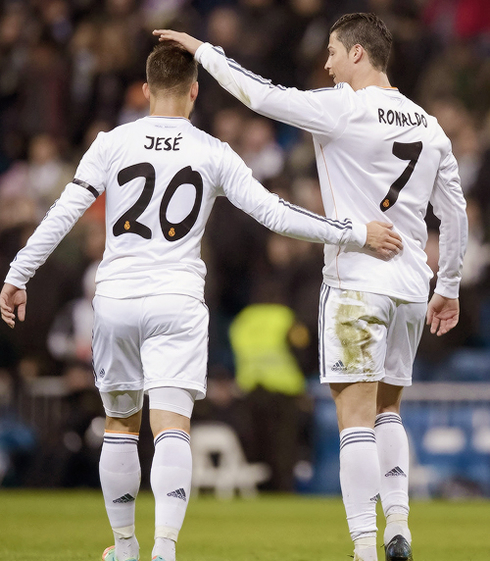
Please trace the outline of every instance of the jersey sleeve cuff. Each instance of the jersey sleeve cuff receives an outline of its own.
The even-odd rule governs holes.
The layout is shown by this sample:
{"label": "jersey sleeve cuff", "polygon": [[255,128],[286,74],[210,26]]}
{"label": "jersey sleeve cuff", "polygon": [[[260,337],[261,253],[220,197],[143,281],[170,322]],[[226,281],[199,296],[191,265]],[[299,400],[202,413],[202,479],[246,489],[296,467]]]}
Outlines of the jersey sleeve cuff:
{"label": "jersey sleeve cuff", "polygon": [[195,60],[199,63],[201,62],[201,57],[203,52],[209,48],[213,48],[211,44],[207,42],[205,42],[199,46],[194,55]]}
{"label": "jersey sleeve cuff", "polygon": [[12,285],[19,289],[24,290],[26,289],[27,280],[25,279],[23,275],[11,267],[6,277],[4,282]]}
{"label": "jersey sleeve cuff", "polygon": [[357,223],[352,222],[352,230],[351,237],[349,241],[354,243],[361,248],[366,244],[367,238],[367,227],[365,224]]}
{"label": "jersey sleeve cuff", "polygon": [[459,289],[460,285],[459,281],[449,282],[440,282],[438,279],[434,292],[444,297],[451,299],[457,299],[459,296]]}

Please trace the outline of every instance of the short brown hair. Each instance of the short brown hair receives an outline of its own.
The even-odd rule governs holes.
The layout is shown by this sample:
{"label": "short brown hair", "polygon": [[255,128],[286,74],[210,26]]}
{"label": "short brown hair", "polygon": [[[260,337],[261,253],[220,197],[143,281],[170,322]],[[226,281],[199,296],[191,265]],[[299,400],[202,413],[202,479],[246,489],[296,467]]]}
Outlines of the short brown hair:
{"label": "short brown hair", "polygon": [[155,46],[153,50],[147,58],[146,69],[147,80],[149,88],[152,94],[156,95],[158,90],[163,90],[173,95],[183,95],[188,92],[193,82],[197,81],[198,66],[193,56],[178,43],[175,41],[164,41]]}
{"label": "short brown hair", "polygon": [[379,17],[372,13],[351,13],[343,16],[334,23],[330,30],[330,34],[336,31],[337,38],[344,46],[349,53],[354,45],[359,44],[365,49],[368,54],[372,66],[378,70],[386,72],[392,43],[392,35],[384,23]]}

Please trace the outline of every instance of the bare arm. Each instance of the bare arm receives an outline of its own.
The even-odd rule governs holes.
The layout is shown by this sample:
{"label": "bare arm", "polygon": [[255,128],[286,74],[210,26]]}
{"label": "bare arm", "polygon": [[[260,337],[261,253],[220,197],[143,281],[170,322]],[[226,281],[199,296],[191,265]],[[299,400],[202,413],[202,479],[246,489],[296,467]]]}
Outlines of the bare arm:
{"label": "bare arm", "polygon": [[20,289],[9,283],[5,283],[0,294],[0,305],[1,317],[9,327],[14,328],[15,326],[16,313],[19,321],[24,321],[26,312],[26,307],[27,295],[25,290]]}
{"label": "bare arm", "polygon": [[459,298],[448,298],[436,293],[434,293],[428,305],[427,316],[427,325],[429,325],[431,333],[440,336],[445,334],[457,325],[459,318]]}

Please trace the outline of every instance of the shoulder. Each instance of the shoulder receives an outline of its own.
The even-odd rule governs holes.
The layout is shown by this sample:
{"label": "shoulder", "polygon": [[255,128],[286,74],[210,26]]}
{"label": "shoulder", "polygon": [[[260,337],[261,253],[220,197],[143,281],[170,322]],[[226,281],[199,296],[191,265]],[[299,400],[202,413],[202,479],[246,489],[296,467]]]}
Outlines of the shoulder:
{"label": "shoulder", "polygon": [[325,87],[309,90],[306,91],[313,95],[323,95],[333,97],[345,97],[355,93],[351,86],[345,82],[341,82],[332,87]]}
{"label": "shoulder", "polygon": [[105,132],[98,133],[104,138],[108,140],[112,140],[126,136],[132,134],[136,130],[144,127],[145,122],[144,118],[138,120],[116,126],[112,130]]}
{"label": "shoulder", "polygon": [[190,129],[195,140],[202,146],[219,153],[224,151],[228,145],[217,138],[211,134],[201,129],[190,123]]}
{"label": "shoulder", "polygon": [[114,145],[121,144],[135,130],[137,121],[136,122],[120,125],[108,131],[100,131],[97,135],[92,146],[101,149],[106,149]]}

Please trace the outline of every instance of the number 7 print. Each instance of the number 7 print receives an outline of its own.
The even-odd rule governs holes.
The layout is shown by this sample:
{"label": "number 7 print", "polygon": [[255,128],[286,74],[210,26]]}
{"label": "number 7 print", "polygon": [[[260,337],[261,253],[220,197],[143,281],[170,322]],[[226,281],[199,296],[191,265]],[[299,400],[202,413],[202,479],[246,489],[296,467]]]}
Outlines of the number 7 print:
{"label": "number 7 print", "polygon": [[406,143],[394,142],[392,152],[396,157],[402,160],[410,160],[409,163],[403,172],[394,182],[391,186],[386,196],[380,204],[380,209],[384,212],[393,206],[396,202],[400,192],[410,179],[422,150],[423,144],[420,140],[416,142]]}

